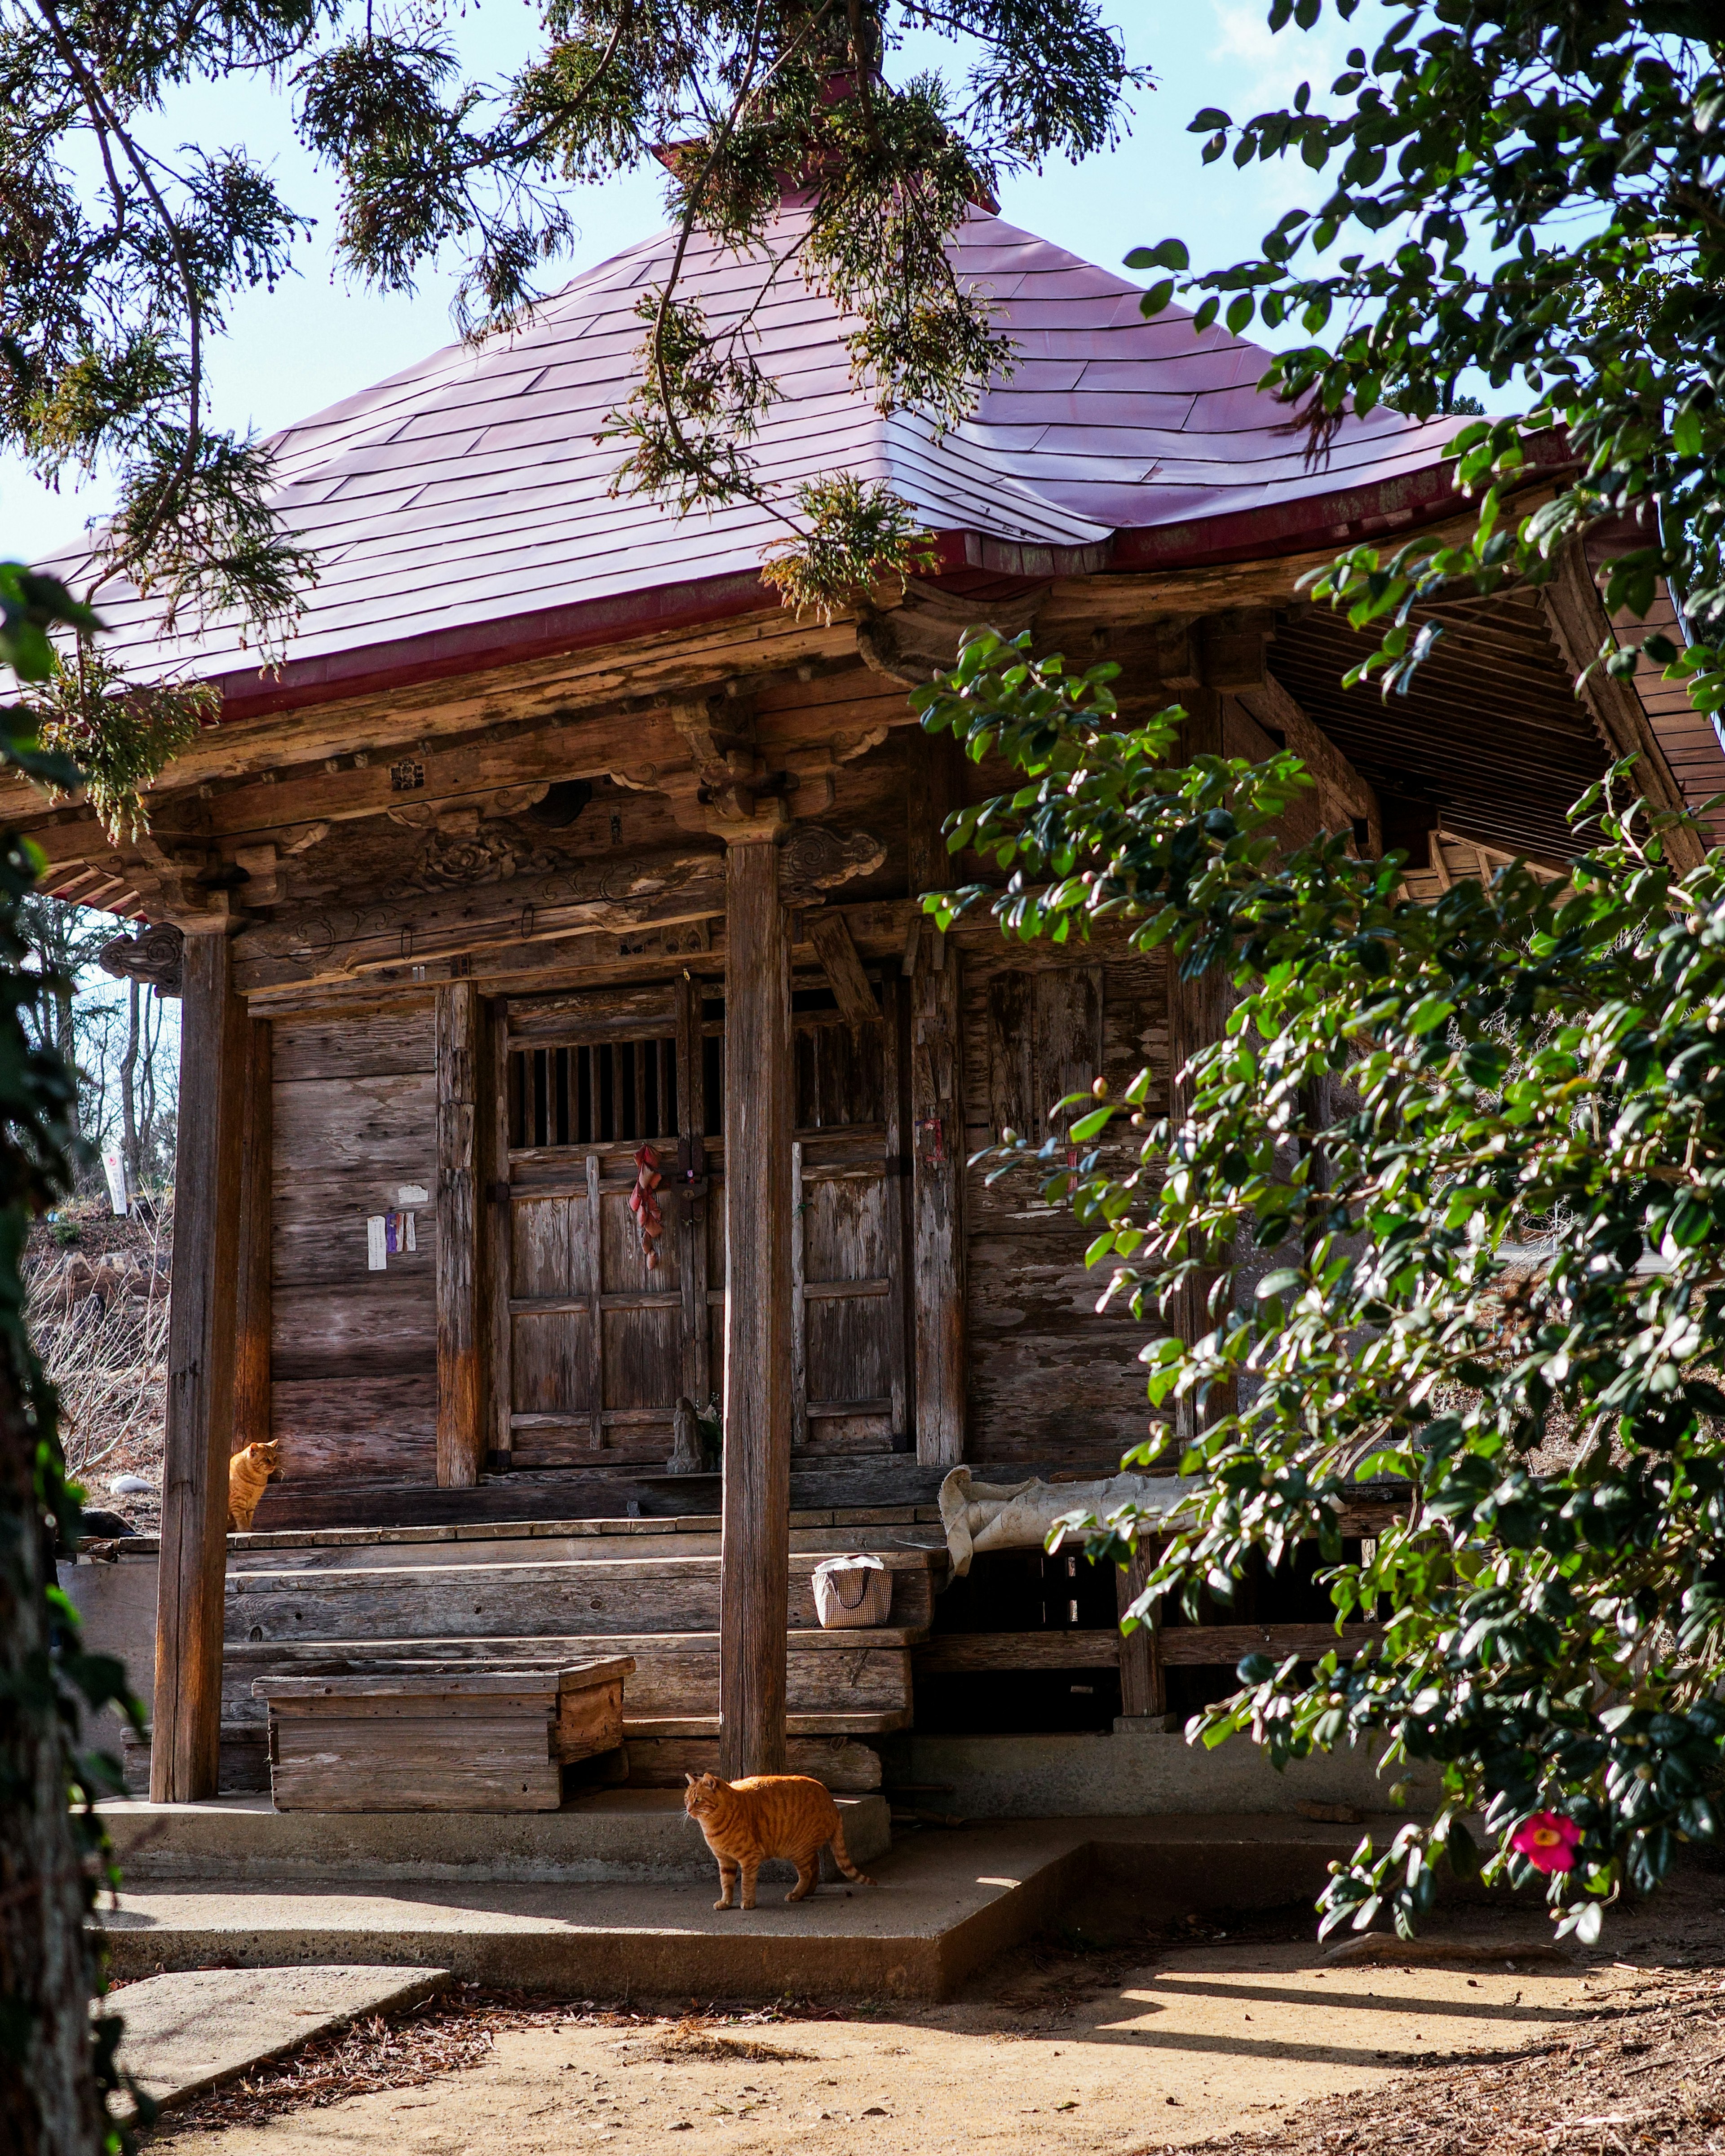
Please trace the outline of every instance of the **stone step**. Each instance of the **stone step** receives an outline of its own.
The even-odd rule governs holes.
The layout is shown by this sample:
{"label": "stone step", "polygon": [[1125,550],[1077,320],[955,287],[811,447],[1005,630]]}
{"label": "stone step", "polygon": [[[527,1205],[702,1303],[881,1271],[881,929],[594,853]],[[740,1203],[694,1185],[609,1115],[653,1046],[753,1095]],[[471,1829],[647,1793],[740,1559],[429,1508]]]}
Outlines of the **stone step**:
{"label": "stone step", "polygon": [[[1352,1851],[1360,1830],[1223,1815],[1141,1820],[1025,1820],[919,1836],[865,1864],[874,1887],[824,1886],[801,1904],[786,1905],[783,1884],[767,1883],[754,1912],[714,1911],[711,1876],[667,1882],[648,1871],[626,1882],[578,1880],[565,1870],[568,1814],[504,1817],[424,1815],[395,1820],[282,1815],[277,1822],[304,1837],[295,1860],[279,1840],[268,1879],[231,1867],[244,1851],[236,1833],[225,1877],[146,1876],[138,1865],[172,1860],[142,1845],[157,1828],[146,1807],[105,1806],[127,1878],[117,1908],[98,1917],[117,1980],[173,1969],[338,1963],[438,1966],[461,1980],[583,1998],[770,1999],[791,1993],[820,1998],[946,1998],[975,1969],[1020,1942],[1058,1925],[1109,1943],[1199,1912],[1310,1905],[1331,1863]],[[318,1875],[316,1864],[364,1860],[365,1849],[382,1850],[390,1867],[364,1876]],[[178,1813],[235,1813],[231,1805],[172,1808]],[[375,1836],[362,1847],[340,1839],[360,1829]],[[408,1838],[435,1830],[441,1847]]]}
{"label": "stone step", "polygon": [[[716,1554],[595,1560],[304,1568],[231,1573],[227,1579],[225,1635],[228,1645],[362,1638],[559,1636],[716,1633],[719,1625],[720,1559]],[[946,1553],[919,1550],[879,1553],[893,1579],[891,1623],[899,1628],[925,1627],[932,1622],[937,1577],[944,1578]],[[819,1629],[811,1578],[820,1553],[793,1553],[786,1622],[793,1630]]]}
{"label": "stone step", "polygon": [[[327,1885],[355,1880],[465,1881],[470,1884],[506,1882],[631,1883],[717,1881],[716,1866],[677,1790],[599,1790],[550,1812],[276,1812],[266,1795],[234,1796],[188,1805],[119,1800],[100,1808],[127,1881]],[[891,1846],[890,1809],[884,1797],[871,1793],[836,1797],[850,1859],[865,1871]],[[829,1856],[823,1876],[840,1878]]]}

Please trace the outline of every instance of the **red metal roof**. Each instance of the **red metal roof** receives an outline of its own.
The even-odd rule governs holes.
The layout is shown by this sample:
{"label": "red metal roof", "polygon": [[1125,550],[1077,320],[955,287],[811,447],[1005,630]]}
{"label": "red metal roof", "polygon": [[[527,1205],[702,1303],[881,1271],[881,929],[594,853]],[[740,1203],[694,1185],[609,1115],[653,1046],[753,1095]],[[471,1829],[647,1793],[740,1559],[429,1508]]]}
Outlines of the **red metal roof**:
{"label": "red metal roof", "polygon": [[[277,435],[280,513],[319,552],[321,575],[277,680],[262,682],[234,627],[215,624],[200,637],[157,641],[153,607],[131,594],[103,595],[117,656],[143,670],[166,664],[223,681],[230,708],[280,706],[759,606],[756,568],[782,526],[754,506],[686,516],[638,494],[608,490],[622,447],[594,439],[632,388],[642,329],[635,303],[665,273],[673,236],[661,233],[578,277],[511,334],[444,350]],[[911,413],[882,417],[850,372],[835,307],[787,270],[757,311],[757,360],[783,391],[753,447],[759,473],[776,490],[837,470],[890,483],[942,538],[945,558],[1027,575],[1153,567],[1286,552],[1434,511],[1450,498],[1440,454],[1455,423],[1414,424],[1386,410],[1344,420],[1325,458],[1314,465],[1284,409],[1255,387],[1269,361],[1264,350],[1215,329],[1195,335],[1183,310],[1145,321],[1137,285],[978,210],[954,240],[960,274],[989,292],[1019,357],[1013,374],[989,387],[973,417],[943,436]],[[685,289],[716,326],[758,301],[763,264],[704,243],[687,258]]]}

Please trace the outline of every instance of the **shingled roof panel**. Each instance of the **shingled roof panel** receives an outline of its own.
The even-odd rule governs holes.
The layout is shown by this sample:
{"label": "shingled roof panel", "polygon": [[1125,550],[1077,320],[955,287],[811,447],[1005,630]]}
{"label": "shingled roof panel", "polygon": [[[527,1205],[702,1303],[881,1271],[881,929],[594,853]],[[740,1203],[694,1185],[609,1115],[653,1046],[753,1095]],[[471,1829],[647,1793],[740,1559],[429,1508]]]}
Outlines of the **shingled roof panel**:
{"label": "shingled roof panel", "polygon": [[[751,310],[756,360],[780,388],[753,448],[762,481],[788,506],[800,482],[841,471],[889,483],[932,529],[1041,547],[1091,547],[1119,532],[1193,526],[1248,509],[1298,502],[1437,467],[1453,422],[1420,426],[1386,412],[1345,421],[1323,457],[1313,461],[1284,408],[1255,388],[1269,355],[1215,327],[1199,334],[1178,309],[1146,322],[1136,285],[979,210],[952,242],[957,275],[988,291],[1017,364],[986,390],[973,418],[943,434],[913,413],[880,413],[870,386],[854,378],[844,340],[854,326],[788,268],[762,299],[765,257],[735,255],[701,238],[688,250],[682,290],[717,326]],[[438,352],[275,436],[280,514],[321,557],[321,573],[286,655],[293,663],[343,659],[403,638],[622,598],[753,571],[784,526],[756,504],[680,519],[667,505],[611,485],[625,444],[593,441],[632,393],[643,328],[635,304],[666,273],[675,236],[665,232],[579,275],[506,335]],[[222,675],[255,665],[234,622],[214,621],[199,635],[160,639],[155,604],[109,588],[101,600],[121,660]]]}

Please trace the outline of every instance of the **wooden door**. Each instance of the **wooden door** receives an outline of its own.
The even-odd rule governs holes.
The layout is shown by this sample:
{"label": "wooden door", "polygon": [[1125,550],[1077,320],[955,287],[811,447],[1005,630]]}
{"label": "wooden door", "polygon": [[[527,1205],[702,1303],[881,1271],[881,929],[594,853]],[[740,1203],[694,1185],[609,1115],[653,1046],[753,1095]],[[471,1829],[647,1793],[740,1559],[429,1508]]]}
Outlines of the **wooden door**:
{"label": "wooden door", "polygon": [[848,1024],[819,980],[793,985],[793,1033],[796,1072],[793,1153],[793,1450],[807,1457],[910,1449],[906,1317],[905,1195],[906,1168],[900,1080],[899,983],[890,978],[873,983],[884,1008],[876,1024]]}
{"label": "wooden door", "polygon": [[[501,1180],[494,1289],[499,1446],[517,1467],[665,1464],[672,1452],[674,1409],[680,1394],[704,1400],[708,1391],[705,1249],[696,1217],[705,1184],[690,1174],[691,1142],[700,1126],[700,1057],[691,1055],[690,983],[516,1001],[499,1009],[499,1143],[508,1172]],[[663,1231],[650,1268],[629,1199],[636,1182],[636,1151],[649,1144],[659,1158]]]}
{"label": "wooden door", "polygon": [[[800,1460],[911,1450],[906,1306],[906,1173],[901,1075],[900,983],[870,973],[882,1010],[877,1024],[846,1024],[823,974],[796,975],[793,983],[793,1045],[795,1073],[792,1160],[793,1455]],[[716,988],[708,990],[701,1016],[706,1168],[711,1188],[704,1245],[710,1311],[709,1365],[716,1388],[723,1368],[725,1253],[722,1105],[723,1002]]]}
{"label": "wooden door", "polygon": [[[725,1258],[722,993],[718,984],[683,981],[664,988],[592,992],[512,1004],[499,1018],[499,1149],[509,1166],[495,1264],[499,1445],[518,1467],[663,1464],[670,1456],[675,1403],[684,1394],[702,1406],[723,1388]],[[793,983],[795,1124],[793,1140],[793,1448],[803,1458],[909,1450],[904,1137],[901,1091],[899,984],[891,976],[873,983],[883,1009],[878,1023],[848,1024],[819,974]],[[658,1270],[646,1271],[628,1204],[637,1147],[647,1142],[660,1154],[665,1228]]]}

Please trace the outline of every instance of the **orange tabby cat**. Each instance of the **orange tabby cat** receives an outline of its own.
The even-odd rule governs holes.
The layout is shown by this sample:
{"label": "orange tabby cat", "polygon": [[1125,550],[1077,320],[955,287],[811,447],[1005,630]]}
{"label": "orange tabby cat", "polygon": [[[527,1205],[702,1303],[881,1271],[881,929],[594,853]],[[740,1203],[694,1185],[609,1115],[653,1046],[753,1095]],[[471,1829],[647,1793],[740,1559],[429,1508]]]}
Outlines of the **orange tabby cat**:
{"label": "orange tabby cat", "polygon": [[852,1866],[846,1851],[839,1811],[826,1788],[814,1778],[798,1775],[762,1775],[727,1782],[714,1774],[686,1774],[685,1811],[695,1819],[719,1865],[722,1892],[716,1909],[732,1907],[733,1888],[741,1872],[741,1907],[754,1908],[757,1876],[762,1861],[773,1856],[793,1861],[798,1876],[787,1901],[798,1902],[811,1892],[818,1877],[820,1851],[829,1844],[840,1871],[860,1884],[875,1883]]}
{"label": "orange tabby cat", "polygon": [[280,1464],[279,1440],[254,1441],[229,1457],[228,1531],[248,1532],[267,1481]]}

